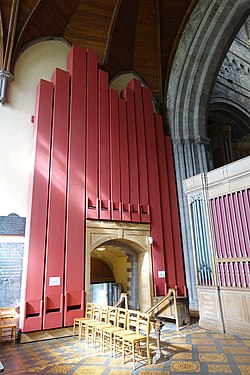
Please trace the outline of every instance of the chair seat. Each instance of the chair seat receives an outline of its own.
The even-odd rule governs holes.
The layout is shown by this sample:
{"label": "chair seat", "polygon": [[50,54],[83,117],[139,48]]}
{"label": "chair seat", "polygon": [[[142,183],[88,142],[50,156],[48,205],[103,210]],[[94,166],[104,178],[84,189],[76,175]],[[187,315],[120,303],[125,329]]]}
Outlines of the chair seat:
{"label": "chair seat", "polygon": [[125,336],[124,339],[125,341],[129,341],[131,342],[140,340],[147,339],[147,336],[146,336],[142,334],[137,333],[133,334],[130,334]]}
{"label": "chair seat", "polygon": [[123,337],[129,335],[135,334],[135,331],[131,330],[120,330],[122,331],[117,331],[119,332],[113,334],[116,336]]}

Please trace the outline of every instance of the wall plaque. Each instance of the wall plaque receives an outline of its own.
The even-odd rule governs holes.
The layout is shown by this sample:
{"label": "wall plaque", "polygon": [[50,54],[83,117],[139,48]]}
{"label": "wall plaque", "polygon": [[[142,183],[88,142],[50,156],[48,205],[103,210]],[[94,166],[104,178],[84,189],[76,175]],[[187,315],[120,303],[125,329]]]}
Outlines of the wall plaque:
{"label": "wall plaque", "polygon": [[165,278],[165,271],[164,270],[162,271],[158,271],[158,278]]}
{"label": "wall plaque", "polygon": [[0,235],[15,235],[24,236],[25,234],[26,219],[25,217],[21,217],[17,214],[16,213],[12,213],[7,216],[0,216]]}
{"label": "wall plaque", "polygon": [[60,286],[60,277],[49,277],[49,286]]}

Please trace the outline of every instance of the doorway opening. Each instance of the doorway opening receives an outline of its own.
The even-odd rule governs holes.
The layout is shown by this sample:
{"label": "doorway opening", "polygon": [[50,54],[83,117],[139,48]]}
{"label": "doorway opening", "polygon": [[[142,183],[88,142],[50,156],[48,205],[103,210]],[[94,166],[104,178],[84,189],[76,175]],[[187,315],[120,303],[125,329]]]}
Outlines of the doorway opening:
{"label": "doorway opening", "polygon": [[[107,261],[100,258],[96,254],[94,249],[91,259],[91,268],[90,273],[91,277],[90,284],[90,302],[99,303],[103,305],[107,305],[111,306],[115,304],[119,300],[121,293],[121,284],[116,282],[114,275],[111,268],[107,262]],[[101,250],[96,249],[96,251],[102,251],[106,249],[104,247],[100,247]]]}
{"label": "doorway opening", "polygon": [[132,309],[137,309],[145,312],[152,305],[152,272],[151,247],[147,240],[150,235],[150,226],[147,224],[140,224],[115,222],[86,220],[86,277],[85,281],[86,301],[113,305],[119,298],[121,293],[127,293],[128,297],[128,307]]}

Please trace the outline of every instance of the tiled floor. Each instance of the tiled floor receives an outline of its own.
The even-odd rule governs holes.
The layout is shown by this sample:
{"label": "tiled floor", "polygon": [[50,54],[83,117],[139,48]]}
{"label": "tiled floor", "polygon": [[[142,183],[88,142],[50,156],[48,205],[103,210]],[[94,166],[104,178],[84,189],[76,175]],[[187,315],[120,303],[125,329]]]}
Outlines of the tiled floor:
{"label": "tiled floor", "polygon": [[[14,375],[34,373],[38,374],[97,375],[128,375],[132,374],[141,375],[181,375],[208,374],[212,375],[227,374],[239,374],[250,375],[250,338],[235,336],[227,334],[218,334],[202,330],[196,323],[177,332],[174,329],[174,325],[165,326],[161,336],[162,349],[164,354],[158,363],[149,365],[137,363],[137,368],[133,372],[131,361],[122,366],[121,357],[111,358],[98,349],[94,349],[77,338],[70,337],[23,344],[16,344],[14,347],[7,343],[0,345],[0,360],[5,367],[4,374]],[[152,357],[157,346],[153,334],[151,340]]]}

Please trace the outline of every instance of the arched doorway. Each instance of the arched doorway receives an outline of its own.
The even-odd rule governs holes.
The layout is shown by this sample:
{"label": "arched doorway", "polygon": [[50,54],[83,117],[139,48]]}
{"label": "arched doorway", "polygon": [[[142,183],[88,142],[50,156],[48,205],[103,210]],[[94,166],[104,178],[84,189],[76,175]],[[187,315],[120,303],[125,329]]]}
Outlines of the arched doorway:
{"label": "arched doorway", "polygon": [[148,224],[136,224],[117,222],[99,221],[87,220],[86,225],[86,262],[85,266],[86,272],[85,285],[86,297],[86,301],[91,300],[91,281],[95,280],[95,276],[91,276],[91,259],[97,259],[105,263],[110,269],[114,277],[114,285],[120,285],[121,291],[128,293],[128,302],[129,308],[138,309],[145,312],[151,305],[153,293],[152,280],[152,271],[151,248],[148,239],[150,236],[150,228]]}

